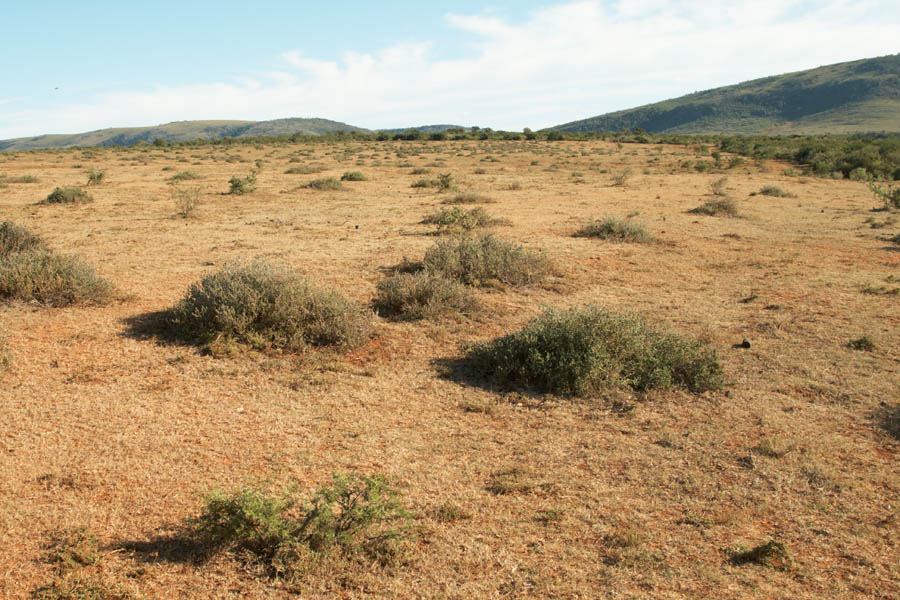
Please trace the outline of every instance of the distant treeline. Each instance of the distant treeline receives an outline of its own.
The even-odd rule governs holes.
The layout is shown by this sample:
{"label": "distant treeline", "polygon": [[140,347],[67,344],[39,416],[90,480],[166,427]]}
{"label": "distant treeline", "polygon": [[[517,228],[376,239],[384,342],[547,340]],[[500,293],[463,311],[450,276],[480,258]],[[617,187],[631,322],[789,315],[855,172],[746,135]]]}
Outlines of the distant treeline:
{"label": "distant treeline", "polygon": [[[436,132],[425,132],[413,129],[400,133],[382,131],[369,133],[339,131],[320,135],[298,134],[275,136],[227,137],[216,139],[200,139],[188,142],[168,142],[158,138],[151,143],[139,142],[138,147],[157,147],[164,148],[302,143],[329,143],[353,141],[407,141],[524,140],[540,142],[600,140],[619,143],[670,144],[690,146],[704,145],[712,152],[724,151],[757,160],[778,159],[794,163],[807,175],[873,180],[900,180],[900,133],[882,133],[842,135],[763,136],[705,134],[696,135],[680,134],[654,134],[638,129],[613,133],[542,131],[533,131],[527,128],[520,132],[502,131],[476,127],[466,128],[458,127]],[[56,151],[68,151],[76,148],[67,148]],[[29,150],[33,152],[49,150]]]}

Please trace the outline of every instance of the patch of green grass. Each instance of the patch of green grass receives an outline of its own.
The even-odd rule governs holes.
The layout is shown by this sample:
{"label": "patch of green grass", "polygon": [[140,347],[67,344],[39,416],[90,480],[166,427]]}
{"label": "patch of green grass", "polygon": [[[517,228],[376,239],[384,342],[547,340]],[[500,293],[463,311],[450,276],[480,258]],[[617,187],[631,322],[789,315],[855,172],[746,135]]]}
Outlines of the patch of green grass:
{"label": "patch of green grass", "polygon": [[297,497],[295,489],[278,495],[262,487],[246,487],[230,493],[214,491],[207,495],[204,512],[191,522],[195,535],[210,553],[229,552],[241,557],[251,557],[266,567],[267,571],[274,576],[302,576],[304,570],[315,558],[330,555],[363,557],[382,564],[390,563],[398,555],[402,545],[409,536],[409,516],[400,504],[397,493],[379,476],[335,475],[331,486],[321,488],[307,501]]}
{"label": "patch of green grass", "polygon": [[325,169],[323,167],[316,165],[305,165],[303,166],[293,167],[286,170],[284,174],[300,174],[302,175],[319,173]]}
{"label": "patch of green grass", "polygon": [[112,296],[113,287],[109,282],[97,276],[93,268],[73,256],[57,254],[47,250],[34,250],[25,252],[18,252],[0,258],[0,299],[7,301],[36,302],[44,305],[58,307],[80,304],[101,304],[107,302]]}
{"label": "patch of green grass", "polygon": [[29,230],[10,221],[5,221],[0,224],[0,260],[14,253],[38,250],[47,250],[46,246],[40,237],[30,232]]}
{"label": "patch of green grass", "polygon": [[590,237],[610,240],[641,243],[651,241],[652,238],[643,225],[627,220],[614,217],[605,217],[604,219],[591,222],[575,233],[575,237]]}
{"label": "patch of green grass", "polygon": [[229,181],[230,188],[228,193],[234,195],[241,195],[253,192],[256,188],[257,178],[257,172],[253,169],[249,175],[244,178],[233,176]]}
{"label": "patch of green grass", "polygon": [[349,171],[342,174],[340,181],[350,181],[352,182],[365,181],[368,179],[362,172],[358,171]]}
{"label": "patch of green grass", "polygon": [[469,313],[477,308],[476,302],[470,290],[460,282],[446,277],[440,274],[422,271],[415,273],[400,273],[379,282],[377,286],[377,295],[373,302],[373,307],[379,315],[399,320],[409,320],[432,319],[443,315],[455,313]]}
{"label": "patch of green grass", "polygon": [[371,324],[362,311],[338,293],[315,288],[295,273],[258,261],[231,264],[191,285],[185,297],[167,312],[166,320],[174,337],[210,348],[211,344],[231,341],[257,348],[274,347],[303,352],[307,347],[330,346],[346,349],[366,340]]}
{"label": "patch of green grass", "polygon": [[874,351],[876,347],[874,342],[867,336],[863,336],[852,340],[848,342],[847,347],[853,350],[870,352]]}
{"label": "patch of green grass", "polygon": [[324,178],[317,178],[307,183],[304,187],[309,189],[313,189],[321,191],[336,191],[344,189],[341,183],[336,177],[326,177]]}
{"label": "patch of green grass", "polygon": [[549,260],[537,253],[526,250],[520,246],[489,234],[478,237],[464,237],[439,243],[427,251],[423,260],[423,266],[428,272],[439,273],[468,285],[478,286],[489,284],[494,281],[508,285],[517,286],[543,282],[550,273],[552,266]]}
{"label": "patch of green grass", "polygon": [[191,171],[184,171],[173,175],[166,180],[170,183],[175,184],[180,182],[199,179],[201,176]]}
{"label": "patch of green grass", "polygon": [[739,214],[736,203],[732,198],[718,198],[707,200],[701,205],[687,212],[691,214],[698,214],[710,216],[720,216],[737,217]]}
{"label": "patch of green grass", "polygon": [[682,387],[694,392],[718,389],[723,385],[723,373],[715,351],[701,343],[657,330],[647,325],[638,317],[613,313],[593,306],[564,311],[549,309],[519,331],[491,341],[470,346],[466,352],[471,364],[502,384],[520,386],[562,395],[589,396],[608,388],[631,388],[638,391]]}
{"label": "patch of green grass", "polygon": [[93,198],[85,191],[74,187],[56,187],[40,204],[71,204],[92,202]]}
{"label": "patch of green grass", "polygon": [[100,560],[100,553],[98,539],[94,533],[85,527],[76,527],[55,532],[42,557],[43,561],[51,565],[59,572],[63,572],[94,564]]}

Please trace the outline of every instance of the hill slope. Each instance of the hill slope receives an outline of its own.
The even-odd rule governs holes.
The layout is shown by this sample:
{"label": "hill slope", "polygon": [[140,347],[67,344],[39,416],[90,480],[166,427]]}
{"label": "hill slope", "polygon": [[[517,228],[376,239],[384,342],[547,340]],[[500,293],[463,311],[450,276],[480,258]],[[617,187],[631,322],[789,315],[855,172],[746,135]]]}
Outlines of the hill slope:
{"label": "hill slope", "polygon": [[619,131],[638,127],[650,132],[667,133],[792,134],[853,133],[883,131],[900,132],[900,54],[824,66],[814,69],[759,79],[739,84],[696,93],[674,99],[555,126],[552,130],[575,132]]}
{"label": "hill slope", "polygon": [[78,146],[91,146],[132,145],[140,141],[152,142],[157,138],[168,142],[229,137],[273,136],[294,134],[319,135],[338,131],[355,132],[370,132],[368,130],[343,123],[320,118],[287,118],[267,121],[180,121],[152,127],[114,128],[98,130],[79,134],[61,135],[43,135],[34,137],[0,140],[0,150],[24,150],[46,148],[60,148]]}

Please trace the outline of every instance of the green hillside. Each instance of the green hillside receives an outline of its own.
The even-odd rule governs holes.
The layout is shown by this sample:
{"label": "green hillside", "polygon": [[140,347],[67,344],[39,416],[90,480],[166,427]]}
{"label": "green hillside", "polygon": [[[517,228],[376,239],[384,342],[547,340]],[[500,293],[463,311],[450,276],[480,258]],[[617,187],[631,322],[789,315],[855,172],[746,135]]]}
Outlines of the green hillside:
{"label": "green hillside", "polygon": [[789,134],[842,134],[872,132],[900,132],[900,54],[824,66],[814,69],[759,79],[739,84],[696,93],[662,102],[594,117],[557,126],[549,129],[568,132],[612,132],[637,128],[656,133],[707,133],[776,135]]}
{"label": "green hillside", "polygon": [[219,139],[225,137],[240,137],[273,136],[298,134],[307,135],[320,135],[340,131],[370,133],[365,129],[332,120],[313,118],[289,118],[265,121],[182,121],[152,127],[114,128],[98,130],[80,134],[58,135],[45,135],[0,141],[0,151],[6,150],[11,151],[47,148],[61,148],[79,146],[93,146],[132,145],[141,141],[152,142],[157,139],[169,142],[181,142],[202,139]]}

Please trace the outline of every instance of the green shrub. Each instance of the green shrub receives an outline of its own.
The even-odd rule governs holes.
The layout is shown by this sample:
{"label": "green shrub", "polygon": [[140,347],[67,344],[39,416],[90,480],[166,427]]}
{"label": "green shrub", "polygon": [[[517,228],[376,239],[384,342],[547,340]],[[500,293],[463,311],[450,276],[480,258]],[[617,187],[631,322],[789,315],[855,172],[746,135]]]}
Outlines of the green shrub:
{"label": "green shrub", "polygon": [[690,210],[687,212],[693,214],[699,214],[711,216],[717,216],[724,215],[730,217],[736,217],[739,215],[736,203],[732,198],[720,198],[718,199],[711,199],[706,201],[700,206]]}
{"label": "green shrub", "polygon": [[319,489],[308,502],[303,502],[290,491],[279,495],[259,487],[248,487],[229,493],[214,491],[208,495],[203,513],[191,521],[196,537],[212,552],[231,552],[244,557],[249,555],[264,565],[271,575],[299,576],[311,560],[324,555],[362,556],[383,563],[390,562],[403,542],[409,535],[408,516],[399,503],[397,494],[379,476],[335,475],[331,486]]}
{"label": "green shrub", "polygon": [[427,216],[422,221],[423,224],[434,224],[438,226],[439,232],[458,231],[468,231],[480,227],[488,227],[494,225],[498,225],[505,222],[499,219],[496,219],[487,214],[482,208],[478,207],[467,211],[457,206],[442,209],[437,212]]}
{"label": "green shrub", "polygon": [[858,167],[849,171],[849,179],[853,181],[868,181],[872,178],[864,167]]}
{"label": "green shrub", "polygon": [[175,203],[177,214],[183,218],[190,218],[194,217],[196,208],[199,204],[200,194],[200,188],[194,187],[183,188],[177,185],[172,187],[171,191],[171,195]]}
{"label": "green shrub", "polygon": [[871,191],[880,199],[885,203],[886,208],[891,209],[900,209],[900,185],[888,184],[885,188],[872,183],[870,186]]}
{"label": "green shrub", "polygon": [[234,175],[229,181],[230,187],[229,194],[236,195],[241,195],[253,192],[256,188],[257,176],[257,172],[253,169],[248,176],[244,178],[240,178]]}
{"label": "green shrub", "polygon": [[318,173],[324,171],[323,167],[319,166],[311,165],[302,166],[294,167],[290,168],[285,171],[286,174],[302,174],[302,175]]}
{"label": "green shrub", "polygon": [[430,169],[426,168],[414,168],[410,173],[410,174],[415,175],[419,175],[428,174],[431,172]]}
{"label": "green shrub", "polygon": [[614,217],[606,217],[602,220],[596,220],[586,225],[575,234],[576,237],[595,237],[597,238],[640,243],[649,241],[652,239],[650,235],[641,224]]}
{"label": "green shrub", "polygon": [[400,273],[379,282],[377,286],[377,295],[373,302],[373,306],[379,315],[400,320],[409,320],[432,319],[445,314],[454,313],[468,313],[476,308],[476,302],[468,288],[458,281],[446,277],[440,274],[423,271],[415,273]]}
{"label": "green shrub", "polygon": [[200,177],[199,175],[191,171],[184,171],[173,175],[166,180],[173,184],[185,181],[199,179]]}
{"label": "green shrub", "polygon": [[485,285],[493,281],[515,286],[541,282],[549,275],[551,268],[550,261],[536,253],[528,251],[513,243],[500,239],[489,234],[477,238],[467,237],[441,242],[427,251],[423,260],[425,270],[435,273],[439,273],[468,285]]}
{"label": "green shrub", "polygon": [[469,204],[490,203],[494,201],[480,194],[468,192],[470,193],[461,193],[457,194],[451,198],[446,199],[441,202],[444,204]]}
{"label": "green shrub", "polygon": [[862,336],[862,337],[852,340],[848,342],[847,347],[854,350],[871,352],[875,350],[875,345],[873,341],[867,336]]}
{"label": "green shrub", "polygon": [[772,185],[767,185],[762,188],[758,193],[761,195],[783,198],[792,198],[796,195],[785,190],[778,186]]}
{"label": "green shrub", "polygon": [[47,249],[42,239],[25,228],[17,225],[9,221],[5,221],[0,224],[0,260],[9,255],[15,253]]}
{"label": "green shrub", "polygon": [[88,180],[87,185],[98,185],[102,184],[106,174],[105,170],[100,170],[92,168],[91,169],[88,174]]}
{"label": "green shrub", "polygon": [[61,255],[45,250],[34,250],[11,254],[0,258],[0,299],[10,301],[35,302],[45,305],[58,307],[76,304],[98,304],[108,301],[112,294],[112,285],[96,275],[94,269],[73,256]]}
{"label": "green shrub", "polygon": [[443,174],[439,174],[437,181],[437,186],[440,192],[443,192],[451,189],[453,181],[452,174],[450,173]]}
{"label": "green shrub", "polygon": [[341,183],[336,177],[328,177],[322,178],[315,179],[307,183],[304,187],[321,191],[335,191],[344,189]]}
{"label": "green shrub", "polygon": [[303,352],[308,346],[332,346],[347,348],[361,343],[369,332],[370,322],[358,308],[336,292],[315,289],[299,276],[262,262],[232,264],[192,285],[183,299],[167,312],[166,319],[175,337],[208,347],[215,341],[231,340],[258,348],[277,347]]}
{"label": "green shrub", "polygon": [[365,181],[368,179],[362,172],[358,171],[348,171],[343,174],[340,179],[342,181],[349,181],[353,182],[358,181]]}
{"label": "green shrub", "polygon": [[679,386],[696,393],[721,387],[723,376],[715,351],[698,342],[653,329],[637,317],[615,314],[593,306],[587,307],[565,311],[550,309],[527,324],[522,330],[491,341],[471,346],[467,353],[470,362],[500,383],[530,387],[542,391],[565,395],[588,396],[607,388],[628,387],[636,390],[663,389]]}
{"label": "green shrub", "polygon": [[93,198],[85,191],[74,187],[57,187],[39,204],[55,204],[62,203],[67,204],[92,202]]}

